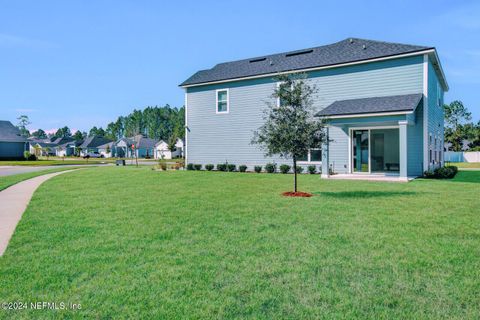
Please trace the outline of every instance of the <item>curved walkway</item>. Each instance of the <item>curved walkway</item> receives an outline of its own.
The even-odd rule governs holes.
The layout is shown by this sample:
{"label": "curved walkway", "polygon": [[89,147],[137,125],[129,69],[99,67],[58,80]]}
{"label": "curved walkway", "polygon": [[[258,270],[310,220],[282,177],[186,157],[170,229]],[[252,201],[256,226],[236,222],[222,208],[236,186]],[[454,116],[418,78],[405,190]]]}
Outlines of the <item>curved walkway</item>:
{"label": "curved walkway", "polygon": [[69,171],[64,171],[47,174],[29,179],[18,183],[9,187],[2,191],[0,191],[0,256],[2,256],[5,251],[18,223],[27,207],[34,192],[43,182],[55,176],[68,172],[75,171],[73,170],[67,170]]}

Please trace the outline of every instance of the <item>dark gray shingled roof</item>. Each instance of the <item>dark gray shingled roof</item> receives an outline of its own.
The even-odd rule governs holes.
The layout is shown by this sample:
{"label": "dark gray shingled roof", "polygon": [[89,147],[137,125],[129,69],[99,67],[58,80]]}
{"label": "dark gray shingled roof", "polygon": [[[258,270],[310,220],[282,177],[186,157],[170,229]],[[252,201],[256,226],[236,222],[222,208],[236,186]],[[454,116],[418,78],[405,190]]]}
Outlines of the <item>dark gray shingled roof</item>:
{"label": "dark gray shingled roof", "polygon": [[93,136],[86,138],[83,142],[79,147],[83,149],[88,148],[96,148],[109,142],[111,142],[111,140],[107,138],[98,136]]}
{"label": "dark gray shingled roof", "polygon": [[373,113],[395,112],[404,111],[414,111],[420,102],[423,96],[420,92],[419,94],[413,94],[390,96],[365,98],[345,100],[336,101],[315,115],[322,117],[329,116],[351,115]]}
{"label": "dark gray shingled roof", "polygon": [[198,71],[179,86],[184,86],[204,83],[273,73],[305,69],[326,66],[332,66],[338,64],[365,60],[421,51],[428,49],[433,49],[433,47],[384,42],[354,38],[349,38],[332,44],[289,52],[263,56],[259,57],[218,64],[211,69]]}
{"label": "dark gray shingled roof", "polygon": [[0,141],[5,142],[26,142],[27,140],[25,137],[21,136],[21,131],[10,122],[8,121],[0,120]]}

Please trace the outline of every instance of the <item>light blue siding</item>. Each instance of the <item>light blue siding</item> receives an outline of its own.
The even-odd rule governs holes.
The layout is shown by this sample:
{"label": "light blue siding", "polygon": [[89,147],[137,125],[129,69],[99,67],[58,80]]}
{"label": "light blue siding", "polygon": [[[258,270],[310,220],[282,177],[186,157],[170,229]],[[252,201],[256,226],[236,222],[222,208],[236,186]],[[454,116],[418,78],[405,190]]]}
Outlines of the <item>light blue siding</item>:
{"label": "light blue siding", "polygon": [[23,142],[0,142],[0,159],[23,159],[24,157],[24,151],[29,149],[25,149],[25,143]]}
{"label": "light blue siding", "polygon": [[413,124],[407,125],[407,172],[408,176],[418,176],[422,175],[423,171],[423,107],[423,100],[415,111],[414,116],[407,117]]}
{"label": "light blue siding", "polygon": [[[187,162],[200,164],[228,162],[248,165],[251,169],[253,165],[263,165],[271,160],[280,163],[286,162],[279,158],[265,158],[262,150],[257,146],[250,144],[254,131],[264,123],[263,114],[267,103],[275,103],[271,97],[276,84],[272,78],[261,78],[263,79],[247,80],[188,88],[186,93],[188,130],[187,135]],[[317,110],[321,110],[336,100],[350,99],[366,97],[422,93],[423,70],[423,56],[405,58],[345,67],[321,70],[308,73],[309,80],[319,89],[313,104]],[[330,145],[330,163],[335,163],[335,171],[344,173],[348,165],[348,128],[332,128],[329,133],[333,141]],[[215,89],[229,88],[229,114],[216,114]],[[387,120],[396,121],[392,118]]]}
{"label": "light blue siding", "polygon": [[443,98],[443,91],[436,73],[430,60],[429,59],[428,66],[428,137],[433,136],[430,143],[430,138],[428,138],[428,152],[432,150],[432,158],[429,164],[429,169],[440,165],[438,161],[434,161],[439,157],[441,151],[443,154],[444,136],[444,121]]}

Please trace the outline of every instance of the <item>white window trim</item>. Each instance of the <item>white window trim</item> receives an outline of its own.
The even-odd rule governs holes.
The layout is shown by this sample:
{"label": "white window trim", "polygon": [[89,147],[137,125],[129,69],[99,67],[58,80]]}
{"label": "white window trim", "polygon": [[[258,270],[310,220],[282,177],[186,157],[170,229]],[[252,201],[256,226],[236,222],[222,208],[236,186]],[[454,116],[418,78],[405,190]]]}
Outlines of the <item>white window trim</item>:
{"label": "white window trim", "polygon": [[[216,114],[228,114],[229,112],[229,89],[227,88],[223,89],[217,89],[215,93],[216,95],[216,102],[215,106]],[[227,106],[227,110],[225,111],[218,111],[218,104],[219,102],[218,97],[218,93],[224,91],[226,91],[227,95],[227,100],[226,98]]]}
{"label": "white window trim", "polygon": [[313,149],[309,149],[307,156],[307,161],[296,161],[300,164],[316,164],[321,165],[322,163],[322,161],[311,161],[311,150],[321,150],[321,148],[311,148]]}

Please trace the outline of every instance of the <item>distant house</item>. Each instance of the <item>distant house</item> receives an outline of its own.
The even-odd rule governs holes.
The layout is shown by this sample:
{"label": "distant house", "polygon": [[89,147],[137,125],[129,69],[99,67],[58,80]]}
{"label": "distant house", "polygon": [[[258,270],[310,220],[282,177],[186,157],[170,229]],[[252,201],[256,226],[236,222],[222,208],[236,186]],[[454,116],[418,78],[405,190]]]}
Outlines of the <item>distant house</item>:
{"label": "distant house", "polygon": [[57,145],[53,143],[43,140],[31,140],[30,142],[29,140],[30,148],[30,153],[34,154],[38,157],[39,156],[55,156],[56,154],[56,149]]}
{"label": "distant house", "polygon": [[113,148],[114,142],[108,142],[108,143],[98,146],[98,152],[106,158],[110,158],[114,156]]}
{"label": "distant house", "polygon": [[164,142],[166,141],[160,140],[155,146],[155,159],[169,159],[178,158],[183,156],[184,141],[181,139],[177,139],[176,143],[175,144],[175,148],[173,151],[169,149],[168,143]]}
{"label": "distant house", "polygon": [[52,140],[52,144],[54,144],[55,148],[54,147],[56,156],[62,157],[65,156],[73,156],[75,153],[75,149],[77,145],[74,138],[68,137],[60,137]]}
{"label": "distant house", "polygon": [[157,140],[145,137],[142,135],[137,135],[129,138],[122,138],[115,142],[113,146],[114,148],[114,156],[119,157],[124,157],[128,158],[131,157],[135,157],[135,152],[139,158],[149,158],[154,156],[155,147]]}
{"label": "distant house", "polygon": [[29,151],[29,144],[26,138],[22,136],[20,130],[14,126],[11,122],[8,121],[0,120],[0,159],[4,160],[15,159],[24,159],[24,151]]}
{"label": "distant house", "polygon": [[99,146],[103,146],[107,143],[111,142],[111,140],[107,138],[98,136],[93,136],[86,138],[83,142],[83,143],[78,146],[81,155],[85,155],[88,153],[95,152],[99,152]]}

